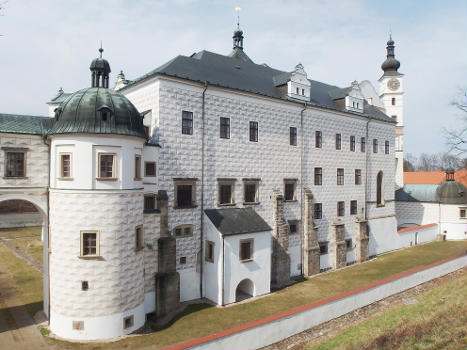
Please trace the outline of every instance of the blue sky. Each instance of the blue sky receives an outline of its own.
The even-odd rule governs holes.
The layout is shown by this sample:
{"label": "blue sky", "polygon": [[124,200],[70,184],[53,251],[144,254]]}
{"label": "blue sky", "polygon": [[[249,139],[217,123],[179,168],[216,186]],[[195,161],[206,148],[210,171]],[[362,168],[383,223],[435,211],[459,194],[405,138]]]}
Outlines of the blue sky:
{"label": "blue sky", "polygon": [[382,74],[380,67],[385,58],[389,27],[396,42],[396,56],[401,62],[400,72],[405,74],[404,116],[405,130],[405,151],[417,155],[423,152],[435,153],[446,150],[441,131],[443,127],[452,128],[461,125],[450,103],[458,90],[466,85],[467,39],[466,1],[372,1],[356,0],[324,1],[265,1],[216,1],[182,0],[169,1],[89,0],[71,0],[65,1],[9,0],[4,6],[0,20],[0,62],[2,83],[0,87],[0,112],[9,113],[47,115],[46,103],[61,86],[67,93],[88,86],[90,81],[89,63],[98,54],[97,49],[102,39],[105,51],[104,55],[111,63],[111,86],[120,70],[124,70],[127,78],[132,79],[149,71],[178,55],[189,55],[202,49],[227,54],[231,49],[231,37],[236,21],[234,7],[241,6],[240,21],[245,37],[244,43],[245,51],[257,63],[266,63],[274,68],[289,71],[300,61],[304,66],[310,78],[339,86],[348,86],[352,80],[371,80],[377,88],[377,80]]}

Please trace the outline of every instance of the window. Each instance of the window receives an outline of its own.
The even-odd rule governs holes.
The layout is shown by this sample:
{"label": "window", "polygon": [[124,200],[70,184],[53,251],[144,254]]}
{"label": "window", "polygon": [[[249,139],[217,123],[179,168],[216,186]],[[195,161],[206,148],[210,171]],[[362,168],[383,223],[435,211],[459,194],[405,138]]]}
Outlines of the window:
{"label": "window", "polygon": [[218,205],[231,205],[235,204],[234,195],[234,191],[235,179],[218,179]]}
{"label": "window", "polygon": [[322,132],[320,131],[315,131],[315,148],[322,148]]}
{"label": "window", "polygon": [[459,208],[459,217],[462,218],[466,218],[466,214],[467,208]]}
{"label": "window", "polygon": [[355,169],[355,185],[361,185],[361,169]]}
{"label": "window", "polygon": [[174,185],[175,189],[174,194],[175,196],[174,201],[174,205],[175,209],[194,208],[196,203],[195,194],[196,193],[195,188],[195,183],[196,179],[174,179]]}
{"label": "window", "polygon": [[284,199],[287,201],[291,201],[296,200],[295,189],[296,191],[296,180],[293,179],[287,180],[288,179],[284,180]]}
{"label": "window", "polygon": [[314,185],[322,185],[322,168],[314,168]]}
{"label": "window", "polygon": [[143,249],[144,245],[143,228],[142,226],[139,226],[135,228],[135,250],[138,250],[136,251]]}
{"label": "window", "polygon": [[314,203],[314,213],[313,218],[316,219],[322,219],[322,203]]}
{"label": "window", "polygon": [[81,284],[81,289],[82,291],[86,291],[90,288],[89,287],[88,281],[82,281]]}
{"label": "window", "polygon": [[98,239],[99,239],[97,231],[81,231],[81,252],[80,256],[84,257],[87,256],[99,256],[99,243]]}
{"label": "window", "polygon": [[205,248],[205,260],[208,262],[214,262],[214,242],[210,241],[206,241]]}
{"label": "window", "polygon": [[149,128],[148,126],[144,126],[144,130],[146,138],[148,139],[150,135],[149,134]]}
{"label": "window", "polygon": [[174,228],[173,231],[173,236],[177,238],[180,237],[188,237],[193,235],[193,225],[189,224],[185,224],[187,225],[180,225]]}
{"label": "window", "polygon": [[133,327],[134,323],[134,316],[132,315],[123,318],[123,325],[124,329],[127,329]]}
{"label": "window", "polygon": [[156,210],[156,199],[154,194],[145,194],[144,197],[144,213],[154,213]]}
{"label": "window", "polygon": [[256,204],[259,202],[258,195],[258,184],[259,180],[251,180],[245,179],[243,180],[244,190],[244,204]]}
{"label": "window", "polygon": [[99,165],[98,166],[99,171],[98,176],[99,179],[115,179],[116,175],[115,166],[115,156],[117,156],[113,153],[99,153],[98,157],[99,161],[98,160]]}
{"label": "window", "polygon": [[181,264],[186,264],[186,257],[180,257],[179,262]]}
{"label": "window", "polygon": [[391,101],[392,106],[393,105],[396,105],[396,98],[393,97]]}
{"label": "window", "polygon": [[245,262],[253,260],[253,239],[242,239],[241,241],[240,239],[239,254],[239,259],[241,262]]}
{"label": "window", "polygon": [[344,216],[345,214],[345,203],[344,201],[340,201],[338,202],[337,203],[337,216]]}
{"label": "window", "polygon": [[193,133],[193,112],[186,111],[182,111],[182,134],[188,135],[192,135]]}
{"label": "window", "polygon": [[145,162],[145,171],[144,176],[147,177],[155,177],[156,175],[156,163],[154,162]]}
{"label": "window", "polygon": [[323,255],[328,254],[328,242],[320,242],[318,243],[319,245],[320,251],[320,255]]}
{"label": "window", "polygon": [[365,137],[361,137],[361,152],[366,152],[366,141]]}
{"label": "window", "polygon": [[389,145],[389,141],[386,140],[385,143],[385,154],[389,154],[389,150],[390,146]]}
{"label": "window", "polygon": [[100,109],[100,113],[102,121],[108,121],[106,120],[110,119],[111,113],[110,109],[109,109],[105,107],[101,107]]}
{"label": "window", "polygon": [[341,134],[336,134],[336,138],[335,143],[336,150],[341,150]]}
{"label": "window", "polygon": [[290,234],[294,234],[298,233],[298,221],[296,220],[289,220],[289,228]]}
{"label": "window", "polygon": [[253,142],[258,142],[258,123],[259,122],[251,121],[249,123],[249,140]]}
{"label": "window", "polygon": [[373,153],[378,153],[378,141],[377,139],[373,139]]}
{"label": "window", "polygon": [[393,115],[390,117],[394,120],[397,120],[397,115]]}
{"label": "window", "polygon": [[26,169],[25,164],[26,166],[25,157],[26,159],[25,151],[6,151],[6,158],[5,177],[26,177]]}
{"label": "window", "polygon": [[72,321],[72,329],[75,330],[84,330],[84,321]]}
{"label": "window", "polygon": [[299,89],[300,88],[296,87],[296,92],[297,96],[299,93]]}
{"label": "window", "polygon": [[350,136],[350,151],[355,152],[356,146],[355,148],[356,143],[355,136]]}
{"label": "window", "polygon": [[290,127],[290,145],[296,146],[297,144],[297,128],[295,127]]}
{"label": "window", "polygon": [[381,170],[377,175],[377,191],[376,189],[377,195],[377,206],[384,206],[384,198],[383,194],[384,188],[383,177],[383,173]]}
{"label": "window", "polygon": [[222,117],[220,119],[220,138],[229,139],[230,139],[230,118],[226,118]]}
{"label": "window", "polygon": [[352,250],[353,246],[352,248],[352,240],[350,237],[349,239],[345,239],[346,247],[347,250]]}
{"label": "window", "polygon": [[60,153],[60,178],[71,178],[71,154],[69,153]]}
{"label": "window", "polygon": [[357,213],[357,200],[351,200],[350,203],[350,215],[356,215]]}
{"label": "window", "polygon": [[337,171],[337,185],[344,185],[344,169],[342,168],[338,168]]}
{"label": "window", "polygon": [[135,169],[134,173],[135,175],[134,180],[141,180],[141,155],[135,155]]}
{"label": "window", "polygon": [[300,90],[302,91],[302,94],[304,97],[305,93],[305,89]]}

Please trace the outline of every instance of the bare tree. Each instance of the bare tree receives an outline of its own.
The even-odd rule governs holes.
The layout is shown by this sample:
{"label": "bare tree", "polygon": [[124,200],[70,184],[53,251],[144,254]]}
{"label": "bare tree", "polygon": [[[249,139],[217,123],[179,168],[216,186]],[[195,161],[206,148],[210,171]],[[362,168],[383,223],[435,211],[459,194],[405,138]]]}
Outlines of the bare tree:
{"label": "bare tree", "polygon": [[460,90],[457,96],[451,103],[458,111],[460,122],[460,129],[448,129],[444,128],[443,130],[448,148],[448,152],[453,154],[457,156],[465,156],[467,149],[466,139],[467,137],[467,88],[463,88],[465,89]]}

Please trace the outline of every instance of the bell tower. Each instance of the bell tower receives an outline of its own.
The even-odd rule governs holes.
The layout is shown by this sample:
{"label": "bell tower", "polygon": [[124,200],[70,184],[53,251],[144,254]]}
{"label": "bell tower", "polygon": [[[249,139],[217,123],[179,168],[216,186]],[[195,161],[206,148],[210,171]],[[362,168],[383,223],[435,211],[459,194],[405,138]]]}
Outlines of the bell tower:
{"label": "bell tower", "polygon": [[395,43],[392,39],[392,35],[391,34],[387,43],[387,59],[382,63],[381,67],[384,73],[379,80],[380,85],[379,90],[379,96],[384,106],[386,114],[397,122],[396,126],[395,143],[395,153],[396,163],[395,176],[396,188],[403,187],[403,96],[404,92],[403,87],[403,74],[398,72],[401,63],[395,58]]}

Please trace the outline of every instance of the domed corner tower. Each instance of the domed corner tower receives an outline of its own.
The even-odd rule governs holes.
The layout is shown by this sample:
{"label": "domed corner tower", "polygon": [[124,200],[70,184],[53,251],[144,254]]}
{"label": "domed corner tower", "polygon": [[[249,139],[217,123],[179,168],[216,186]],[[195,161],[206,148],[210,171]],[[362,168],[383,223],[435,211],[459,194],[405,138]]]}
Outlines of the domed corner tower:
{"label": "domed corner tower", "polygon": [[109,63],[102,58],[102,47],[100,57],[93,61],[90,68],[92,72],[92,87],[75,92],[57,108],[54,124],[48,136],[51,145],[50,180],[50,270],[50,328],[57,336],[72,340],[94,340],[111,338],[130,333],[144,325],[145,319],[144,296],[143,217],[142,151],[146,138],[141,116],[131,102],[121,94],[108,88]]}

